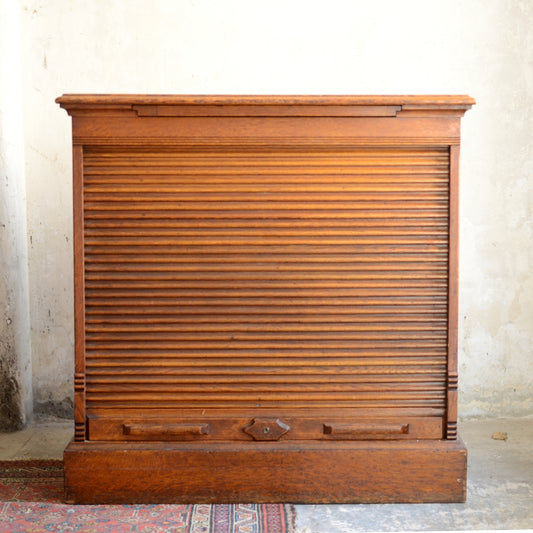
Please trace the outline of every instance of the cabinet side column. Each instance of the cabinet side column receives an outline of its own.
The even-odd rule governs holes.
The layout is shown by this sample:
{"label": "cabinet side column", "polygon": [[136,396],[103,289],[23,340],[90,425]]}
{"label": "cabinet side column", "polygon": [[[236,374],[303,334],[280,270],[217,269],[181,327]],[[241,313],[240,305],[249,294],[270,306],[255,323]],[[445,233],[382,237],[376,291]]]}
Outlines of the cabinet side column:
{"label": "cabinet side column", "polygon": [[84,441],[86,437],[85,392],[85,318],[84,255],[84,213],[83,190],[83,146],[74,144],[73,149],[73,223],[74,267],[74,326],[75,338],[74,397],[75,441]]}
{"label": "cabinet side column", "polygon": [[449,239],[448,294],[448,357],[447,380],[447,411],[446,438],[454,441],[457,437],[457,414],[458,392],[458,360],[457,356],[458,346],[458,289],[459,267],[459,155],[460,149],[459,145],[451,145],[449,153],[450,158],[449,181]]}

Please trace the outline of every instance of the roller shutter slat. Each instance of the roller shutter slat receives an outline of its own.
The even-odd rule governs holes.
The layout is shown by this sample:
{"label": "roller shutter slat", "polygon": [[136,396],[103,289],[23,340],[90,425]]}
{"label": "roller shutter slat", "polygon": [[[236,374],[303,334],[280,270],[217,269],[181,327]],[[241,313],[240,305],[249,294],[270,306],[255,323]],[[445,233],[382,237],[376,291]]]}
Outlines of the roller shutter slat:
{"label": "roller shutter slat", "polygon": [[94,410],[155,408],[182,409],[215,406],[228,409],[247,407],[314,409],[350,407],[443,410],[446,400],[448,196],[449,159],[447,149],[417,149],[362,148],[313,154],[300,151],[248,152],[211,150],[152,152],[87,148],[84,155],[86,355],[87,407]]}

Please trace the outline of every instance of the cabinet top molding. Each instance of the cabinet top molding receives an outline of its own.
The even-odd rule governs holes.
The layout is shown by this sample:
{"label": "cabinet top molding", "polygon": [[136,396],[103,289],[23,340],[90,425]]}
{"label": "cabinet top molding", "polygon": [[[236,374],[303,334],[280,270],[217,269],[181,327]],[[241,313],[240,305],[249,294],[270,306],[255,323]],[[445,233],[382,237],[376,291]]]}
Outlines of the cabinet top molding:
{"label": "cabinet top molding", "polygon": [[140,116],[188,116],[208,113],[209,116],[249,116],[253,115],[274,116],[381,116],[395,117],[399,112],[425,112],[461,115],[475,103],[474,99],[465,95],[149,95],[127,94],[65,94],[55,101],[70,114],[82,113],[92,110],[134,111]]}

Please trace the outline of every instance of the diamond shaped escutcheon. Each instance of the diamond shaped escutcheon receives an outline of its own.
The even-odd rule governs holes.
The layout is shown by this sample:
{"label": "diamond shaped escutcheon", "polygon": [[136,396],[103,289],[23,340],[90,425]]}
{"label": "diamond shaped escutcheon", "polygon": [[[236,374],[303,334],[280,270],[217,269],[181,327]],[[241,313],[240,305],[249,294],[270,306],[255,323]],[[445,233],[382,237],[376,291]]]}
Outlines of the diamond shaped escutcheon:
{"label": "diamond shaped escutcheon", "polygon": [[255,418],[250,425],[243,428],[243,431],[252,437],[255,441],[277,441],[292,428],[278,419],[270,418]]}

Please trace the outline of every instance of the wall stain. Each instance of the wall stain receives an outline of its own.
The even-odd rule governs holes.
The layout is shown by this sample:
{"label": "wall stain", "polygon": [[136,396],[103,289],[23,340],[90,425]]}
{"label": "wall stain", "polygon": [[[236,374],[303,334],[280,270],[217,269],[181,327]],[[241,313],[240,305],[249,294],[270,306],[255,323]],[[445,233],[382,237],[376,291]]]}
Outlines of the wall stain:
{"label": "wall stain", "polygon": [[19,384],[13,375],[16,369],[15,359],[15,355],[10,345],[6,343],[6,353],[2,353],[0,360],[0,431],[16,431],[22,429],[24,424],[21,408],[20,388]]}
{"label": "wall stain", "polygon": [[73,398],[67,397],[60,401],[54,400],[40,401],[35,403],[34,408],[34,414],[38,416],[54,416],[59,418],[70,419],[74,418],[74,407],[72,399]]}

